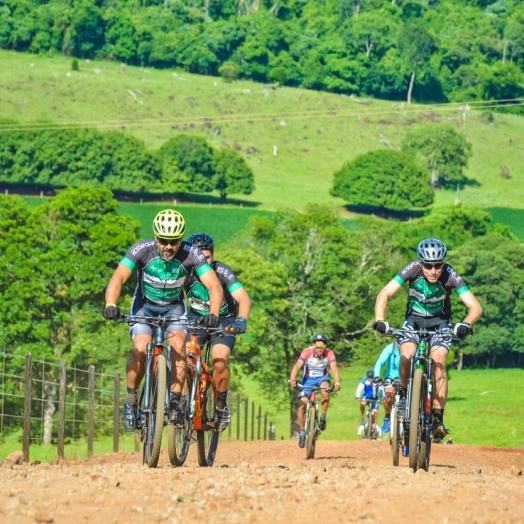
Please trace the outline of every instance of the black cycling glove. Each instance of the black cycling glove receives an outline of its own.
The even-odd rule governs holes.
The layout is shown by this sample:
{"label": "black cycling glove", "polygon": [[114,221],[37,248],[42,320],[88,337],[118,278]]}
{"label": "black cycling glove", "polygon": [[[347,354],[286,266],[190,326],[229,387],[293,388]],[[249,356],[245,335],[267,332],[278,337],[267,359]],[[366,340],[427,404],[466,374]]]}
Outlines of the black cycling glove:
{"label": "black cycling glove", "polygon": [[124,316],[124,312],[117,306],[112,304],[107,306],[106,306],[102,313],[104,317],[105,318],[109,320],[116,320]]}
{"label": "black cycling glove", "polygon": [[204,315],[200,322],[202,325],[207,327],[214,328],[218,327],[220,325],[219,318],[219,317],[213,314]]}
{"label": "black cycling glove", "polygon": [[464,339],[467,335],[471,333],[471,326],[469,323],[465,322],[459,322],[454,325],[453,330],[453,335],[457,337],[457,338]]}
{"label": "black cycling glove", "polygon": [[231,333],[238,334],[242,334],[246,332],[247,324],[247,320],[243,317],[238,317],[235,322],[226,328],[226,332]]}
{"label": "black cycling glove", "polygon": [[385,320],[376,320],[373,325],[373,329],[383,334],[384,334],[389,331],[390,325],[389,327],[389,323],[384,321]]}

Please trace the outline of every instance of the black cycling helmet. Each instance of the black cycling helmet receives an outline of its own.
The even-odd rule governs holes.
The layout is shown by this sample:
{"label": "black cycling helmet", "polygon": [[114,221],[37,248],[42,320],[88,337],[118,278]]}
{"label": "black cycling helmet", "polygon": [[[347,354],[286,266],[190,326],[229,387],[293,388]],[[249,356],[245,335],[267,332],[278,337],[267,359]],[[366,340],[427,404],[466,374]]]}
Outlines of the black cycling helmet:
{"label": "black cycling helmet", "polygon": [[369,369],[366,374],[368,379],[373,379],[374,375],[374,371],[373,369]]}
{"label": "black cycling helmet", "polygon": [[433,238],[428,238],[421,241],[418,246],[417,250],[417,254],[420,260],[424,262],[438,262],[442,261],[446,258],[447,254],[447,249],[444,243],[437,239]]}
{"label": "black cycling helmet", "polygon": [[214,242],[213,238],[209,235],[205,233],[197,233],[190,236],[187,240],[190,243],[194,246],[198,247],[200,249],[206,249],[214,251]]}
{"label": "black cycling helmet", "polygon": [[317,341],[321,341],[327,344],[327,338],[324,334],[318,333],[314,335],[313,334],[312,341],[313,343]]}

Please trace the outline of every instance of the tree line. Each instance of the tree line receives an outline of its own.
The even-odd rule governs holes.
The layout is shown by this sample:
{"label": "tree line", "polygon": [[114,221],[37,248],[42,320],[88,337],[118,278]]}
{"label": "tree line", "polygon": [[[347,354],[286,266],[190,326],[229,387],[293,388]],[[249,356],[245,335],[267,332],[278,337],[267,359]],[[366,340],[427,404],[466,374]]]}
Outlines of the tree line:
{"label": "tree line", "polygon": [[102,132],[91,129],[66,129],[62,130],[18,131],[2,132],[0,143],[0,182],[19,186],[56,188],[77,187],[83,185],[102,186],[115,191],[124,191],[132,193],[156,193],[183,194],[188,192],[205,193],[217,191],[222,201],[232,194],[251,194],[254,189],[254,174],[241,155],[233,149],[214,149],[203,137],[178,135],[164,143],[157,152],[147,151],[143,141],[121,131]]}
{"label": "tree line", "polygon": [[[415,249],[421,238],[438,235],[449,247],[449,262],[462,275],[483,306],[485,312],[475,328],[475,335],[452,347],[448,361],[459,367],[521,367],[524,363],[524,249],[502,224],[490,225],[491,215],[478,208],[461,205],[437,208],[432,214],[409,222],[384,221],[375,217],[361,217],[352,229],[346,228],[331,209],[312,204],[303,211],[279,210],[271,217],[252,217],[249,226],[228,244],[217,248],[216,257],[233,267],[254,301],[248,332],[238,340],[233,361],[257,378],[270,398],[289,407],[292,402],[286,380],[299,353],[314,332],[325,332],[340,362],[372,364],[387,341],[372,331],[375,297],[384,284],[409,261],[416,258]],[[31,208],[19,197],[0,195],[0,299],[0,336],[7,351],[23,355],[30,350],[37,359],[63,359],[82,368],[91,364],[106,372],[124,369],[131,342],[126,327],[103,319],[104,290],[117,263],[137,238],[140,224],[130,216],[117,215],[117,203],[109,189],[84,186],[65,189],[44,204]],[[388,307],[388,321],[393,325],[401,325],[407,297],[398,292]],[[129,308],[134,282],[129,283],[122,294],[122,308]],[[453,297],[455,319],[462,319],[465,312],[459,299]]]}
{"label": "tree line", "polygon": [[[116,60],[129,64],[160,68],[182,68],[193,73],[224,76],[228,80],[240,78],[347,94],[352,93],[380,98],[424,102],[487,100],[508,100],[523,97],[524,23],[524,4],[517,0],[177,0],[85,0],[78,2],[67,0],[4,0],[0,9],[0,48],[34,53],[63,53],[73,57]],[[521,111],[510,102],[501,102],[508,110]]]}

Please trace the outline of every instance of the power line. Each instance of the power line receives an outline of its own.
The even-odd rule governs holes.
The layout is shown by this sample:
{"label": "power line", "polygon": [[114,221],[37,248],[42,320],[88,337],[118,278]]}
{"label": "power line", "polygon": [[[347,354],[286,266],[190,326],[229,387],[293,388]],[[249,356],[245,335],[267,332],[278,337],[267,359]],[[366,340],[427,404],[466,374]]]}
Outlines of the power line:
{"label": "power line", "polygon": [[247,121],[269,121],[279,119],[297,120],[358,117],[398,115],[405,116],[431,112],[450,112],[463,111],[467,109],[484,110],[505,107],[517,107],[524,106],[524,98],[481,101],[473,100],[469,101],[415,106],[401,102],[394,103],[390,109],[364,107],[348,109],[332,109],[270,113],[254,113],[191,117],[183,117],[171,119],[159,118],[143,119],[107,120],[101,120],[78,122],[45,123],[11,124],[0,124],[0,132],[11,131],[29,131],[48,130],[117,128],[125,126],[131,126],[154,127],[211,123],[218,124],[237,123]]}

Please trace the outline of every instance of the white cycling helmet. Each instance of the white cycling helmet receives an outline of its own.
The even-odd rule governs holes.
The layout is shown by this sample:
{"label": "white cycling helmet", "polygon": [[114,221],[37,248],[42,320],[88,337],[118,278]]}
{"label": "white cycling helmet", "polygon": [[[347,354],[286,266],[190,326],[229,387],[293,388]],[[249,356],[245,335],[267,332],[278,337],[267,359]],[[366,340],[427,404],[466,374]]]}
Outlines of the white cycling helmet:
{"label": "white cycling helmet", "polygon": [[417,250],[417,254],[420,260],[424,262],[437,262],[442,261],[446,258],[447,254],[447,249],[444,243],[437,239],[433,238],[428,238],[421,241],[418,246]]}

